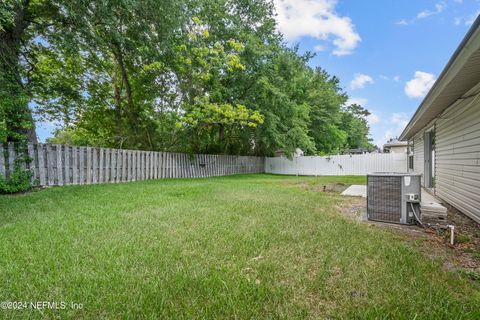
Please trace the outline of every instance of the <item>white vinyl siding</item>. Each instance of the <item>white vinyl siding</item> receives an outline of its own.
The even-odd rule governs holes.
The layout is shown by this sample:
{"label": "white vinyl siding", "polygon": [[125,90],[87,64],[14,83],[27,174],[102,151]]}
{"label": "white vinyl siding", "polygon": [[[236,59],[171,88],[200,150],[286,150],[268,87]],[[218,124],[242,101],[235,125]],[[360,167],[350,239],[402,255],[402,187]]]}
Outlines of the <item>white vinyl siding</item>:
{"label": "white vinyl siding", "polygon": [[476,98],[472,97],[463,101],[446,111],[436,122],[436,195],[458,209],[478,222],[480,222],[480,97]]}
{"label": "white vinyl siding", "polygon": [[414,165],[413,170],[414,172],[422,174],[421,179],[421,183],[423,187],[424,183],[424,147],[424,131],[422,130],[414,136],[413,141],[413,145]]}

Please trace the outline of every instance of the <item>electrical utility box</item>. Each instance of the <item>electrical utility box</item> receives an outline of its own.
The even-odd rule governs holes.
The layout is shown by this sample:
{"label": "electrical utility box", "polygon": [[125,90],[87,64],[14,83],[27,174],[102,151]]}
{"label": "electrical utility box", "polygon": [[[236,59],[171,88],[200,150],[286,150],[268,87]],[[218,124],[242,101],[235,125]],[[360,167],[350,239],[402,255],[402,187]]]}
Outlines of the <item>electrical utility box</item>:
{"label": "electrical utility box", "polygon": [[371,173],[367,175],[367,216],[369,220],[373,220],[385,222],[405,224],[414,224],[416,220],[415,215],[420,219],[421,185],[421,174],[411,173]]}

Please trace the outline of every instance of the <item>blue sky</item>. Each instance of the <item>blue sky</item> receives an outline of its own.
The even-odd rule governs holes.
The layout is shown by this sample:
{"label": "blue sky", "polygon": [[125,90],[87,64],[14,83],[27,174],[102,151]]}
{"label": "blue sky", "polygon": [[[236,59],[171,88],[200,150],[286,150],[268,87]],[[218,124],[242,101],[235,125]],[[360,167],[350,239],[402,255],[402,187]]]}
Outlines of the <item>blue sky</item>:
{"label": "blue sky", "polygon": [[287,41],[292,44],[298,43],[301,51],[313,51],[318,54],[311,62],[311,66],[319,66],[340,78],[342,86],[354,102],[358,102],[369,109],[373,114],[370,118],[371,134],[375,144],[382,145],[388,138],[398,136],[449,59],[476,17],[480,12],[480,0],[449,0],[441,1],[419,0],[337,0],[275,0],[278,17],[279,30],[284,34]]}
{"label": "blue sky", "polygon": [[[398,136],[441,71],[480,11],[480,0],[447,0],[441,1],[415,0],[274,0],[277,12],[278,29],[284,34],[286,41],[292,45],[299,44],[300,51],[315,51],[317,55],[311,62],[311,66],[319,66],[341,79],[342,86],[351,98],[350,102],[356,102],[368,108],[373,113],[369,120],[371,128],[371,136],[376,144],[381,145],[389,138]],[[53,126],[48,123],[37,123],[37,130],[40,140],[44,141],[51,133]]]}

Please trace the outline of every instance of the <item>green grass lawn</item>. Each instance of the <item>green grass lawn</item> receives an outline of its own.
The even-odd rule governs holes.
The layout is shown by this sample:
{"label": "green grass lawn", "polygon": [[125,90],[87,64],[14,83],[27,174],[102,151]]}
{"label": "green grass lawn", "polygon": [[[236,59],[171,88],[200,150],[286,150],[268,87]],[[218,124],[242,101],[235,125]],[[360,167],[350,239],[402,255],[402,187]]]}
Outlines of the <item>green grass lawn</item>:
{"label": "green grass lawn", "polygon": [[[0,197],[0,301],[51,301],[67,303],[67,308],[58,310],[0,310],[4,318],[97,318],[111,319],[134,318],[239,319],[286,318],[480,319],[480,287],[461,274],[443,271],[440,262],[424,257],[415,247],[391,232],[346,218],[335,208],[346,199],[335,193],[316,192],[324,183],[365,183],[365,177],[287,177],[267,175],[243,175],[237,176],[201,179],[150,181],[119,184],[52,188],[24,195]],[[82,304],[82,308],[75,310],[69,307],[71,302]]]}

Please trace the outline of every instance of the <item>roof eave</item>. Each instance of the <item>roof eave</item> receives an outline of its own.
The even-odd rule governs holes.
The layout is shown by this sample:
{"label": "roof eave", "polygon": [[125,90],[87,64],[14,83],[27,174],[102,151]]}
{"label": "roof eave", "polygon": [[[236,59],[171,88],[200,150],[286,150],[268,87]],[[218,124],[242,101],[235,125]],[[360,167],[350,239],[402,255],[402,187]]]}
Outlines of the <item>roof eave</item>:
{"label": "roof eave", "polygon": [[[449,82],[446,80],[451,80],[452,77],[448,75],[451,71],[454,64],[464,65],[469,56],[463,54],[468,44],[470,43],[476,38],[480,39],[480,15],[479,15],[457,48],[440,75],[419,106],[400,136],[398,140],[407,140],[414,136],[421,128],[414,129],[417,122],[426,111],[432,107],[432,103],[445,88]],[[441,113],[444,110],[439,110],[437,114]]]}

